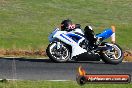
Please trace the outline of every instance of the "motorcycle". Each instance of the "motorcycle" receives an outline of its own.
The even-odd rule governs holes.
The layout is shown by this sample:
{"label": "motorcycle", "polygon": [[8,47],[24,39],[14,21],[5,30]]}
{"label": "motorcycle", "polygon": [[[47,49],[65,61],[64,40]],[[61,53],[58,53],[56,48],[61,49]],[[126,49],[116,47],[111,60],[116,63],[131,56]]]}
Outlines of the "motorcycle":
{"label": "motorcycle", "polygon": [[[74,29],[74,32],[70,31],[72,32],[62,31],[58,29],[60,28],[57,28],[50,34],[48,38],[50,43],[47,48],[46,51],[47,55],[52,61],[57,62],[66,62],[72,60],[78,61],[78,58],[83,58],[83,56],[87,56],[87,60],[90,60],[89,55],[94,55],[99,57],[94,59],[101,60],[105,62],[105,63],[112,64],[118,64],[122,62],[123,58],[123,52],[121,48],[118,44],[114,43],[105,42],[103,41],[111,37],[115,37],[115,34],[110,27],[110,29],[105,29],[102,33],[96,34],[90,34],[89,30],[92,30],[91,26],[88,26],[84,29],[86,30],[83,30],[79,28]],[[89,39],[91,36],[91,40]]]}

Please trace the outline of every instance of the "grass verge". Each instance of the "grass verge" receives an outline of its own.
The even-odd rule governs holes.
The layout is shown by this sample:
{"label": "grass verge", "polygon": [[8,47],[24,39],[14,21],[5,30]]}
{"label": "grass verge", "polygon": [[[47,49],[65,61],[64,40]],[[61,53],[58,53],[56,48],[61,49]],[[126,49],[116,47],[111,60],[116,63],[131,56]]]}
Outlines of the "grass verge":
{"label": "grass verge", "polygon": [[78,85],[75,81],[67,81],[63,82],[61,81],[57,82],[45,81],[10,81],[6,82],[2,82],[4,83],[0,82],[0,88],[131,88],[132,84],[131,83],[129,84],[86,84],[82,86]]}
{"label": "grass verge", "polygon": [[29,47],[37,49],[42,47],[46,47],[48,45],[48,41],[47,37],[52,30],[56,27],[59,27],[62,20],[67,18],[71,19],[75,23],[79,23],[82,25],[82,29],[87,25],[91,25],[97,34],[106,28],[108,28],[112,25],[115,25],[117,30],[116,29],[116,34],[117,42],[123,49],[132,48],[132,34],[131,36],[132,30],[132,9],[131,0],[62,0],[11,0],[0,0],[0,48],[9,49],[13,48],[14,47],[18,49],[20,48],[22,49],[26,49]]}
{"label": "grass verge", "polygon": [[[123,49],[124,50],[128,49],[132,49],[132,34],[131,36],[132,30],[132,9],[131,0],[100,0],[63,0],[65,1],[57,0],[0,0],[0,54],[3,53],[2,55],[16,55],[14,56],[22,55],[27,56],[45,54],[42,51],[47,48],[48,43],[48,39],[47,38],[49,34],[55,27],[59,27],[62,20],[67,18],[72,19],[74,23],[78,23],[82,25],[82,29],[87,25],[91,25],[97,34],[106,28],[108,28],[112,25],[116,25],[116,36],[117,44],[119,44]],[[28,48],[33,50],[27,50]],[[127,58],[132,58],[128,56],[127,56]],[[43,49],[43,50],[39,50],[40,48]]]}

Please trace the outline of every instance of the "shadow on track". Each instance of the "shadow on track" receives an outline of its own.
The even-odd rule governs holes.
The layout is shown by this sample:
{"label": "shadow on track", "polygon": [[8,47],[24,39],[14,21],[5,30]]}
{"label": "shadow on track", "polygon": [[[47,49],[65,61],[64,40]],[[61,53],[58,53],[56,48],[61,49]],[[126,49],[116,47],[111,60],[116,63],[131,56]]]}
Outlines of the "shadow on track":
{"label": "shadow on track", "polygon": [[[23,61],[35,62],[39,62],[50,63],[57,63],[55,62],[54,62],[47,58],[48,59],[34,59],[20,58],[4,58],[0,57],[0,59],[6,60],[10,60]],[[104,62],[100,61],[69,61],[65,63],[85,63],[98,64],[106,64]]]}

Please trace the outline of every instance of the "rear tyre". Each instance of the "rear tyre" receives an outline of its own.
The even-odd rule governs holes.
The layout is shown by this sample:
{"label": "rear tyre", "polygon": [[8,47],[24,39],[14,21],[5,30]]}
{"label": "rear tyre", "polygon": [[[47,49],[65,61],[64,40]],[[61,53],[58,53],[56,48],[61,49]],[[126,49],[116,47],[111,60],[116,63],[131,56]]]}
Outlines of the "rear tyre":
{"label": "rear tyre", "polygon": [[112,49],[109,49],[101,52],[101,57],[104,62],[110,64],[118,64],[122,62],[123,60],[123,52],[119,45],[115,44],[111,44],[112,46],[111,45]]}
{"label": "rear tyre", "polygon": [[68,61],[70,57],[70,53],[68,47],[63,43],[59,44],[61,45],[59,49],[57,49],[57,43],[56,42],[52,42],[54,43],[49,44],[46,50],[47,55],[52,61],[57,62],[67,62]]}

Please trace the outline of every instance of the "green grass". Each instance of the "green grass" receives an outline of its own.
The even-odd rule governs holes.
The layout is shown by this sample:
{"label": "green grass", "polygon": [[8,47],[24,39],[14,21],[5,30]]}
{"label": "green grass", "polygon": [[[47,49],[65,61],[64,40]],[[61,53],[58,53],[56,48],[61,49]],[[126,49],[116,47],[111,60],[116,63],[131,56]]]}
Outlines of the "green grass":
{"label": "green grass", "polygon": [[43,81],[17,81],[15,82],[10,82],[4,83],[0,83],[0,88],[131,88],[132,84],[86,84],[82,86],[78,85],[77,83],[73,81],[61,82],[57,82]]}
{"label": "green grass", "polygon": [[0,48],[8,49],[17,48],[25,49],[30,48],[38,49],[39,48],[46,48],[48,44],[48,40],[47,37],[52,30],[56,27],[59,27],[61,21],[68,18],[73,20],[74,23],[80,23],[83,29],[86,25],[92,25],[96,33],[101,32],[103,29],[108,28],[112,25],[115,25],[117,29],[116,32],[117,43],[121,45],[124,49],[131,48],[132,50],[132,9],[131,0],[0,0]]}

